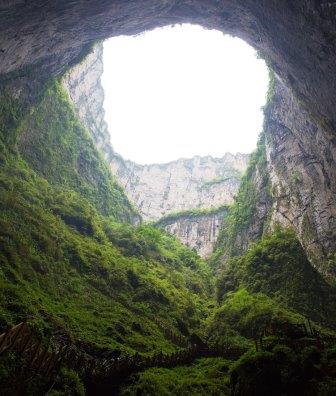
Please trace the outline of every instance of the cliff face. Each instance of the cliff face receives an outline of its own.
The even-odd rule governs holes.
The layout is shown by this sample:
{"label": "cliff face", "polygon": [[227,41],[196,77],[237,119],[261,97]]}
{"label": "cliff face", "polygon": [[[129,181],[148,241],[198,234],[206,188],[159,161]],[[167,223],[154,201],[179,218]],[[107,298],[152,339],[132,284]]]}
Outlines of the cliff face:
{"label": "cliff face", "polygon": [[240,154],[234,155],[227,153],[222,158],[202,157],[197,156],[191,159],[181,159],[165,164],[157,164],[141,166],[128,161],[122,161],[120,157],[111,157],[110,162],[112,171],[125,189],[126,193],[130,199],[137,207],[145,220],[156,220],[170,213],[179,212],[194,208],[216,208],[222,205],[232,203],[239,186],[239,179],[246,168],[248,160],[248,155]]}
{"label": "cliff face", "polygon": [[112,148],[110,144],[110,137],[107,124],[105,121],[105,114],[103,105],[104,101],[104,91],[101,82],[101,78],[103,71],[103,48],[102,44],[97,44],[91,51],[80,63],[73,67],[63,76],[62,81],[63,85],[66,89],[75,107],[78,116],[91,133],[94,140],[98,148],[104,153],[105,157],[112,152]]}
{"label": "cliff face", "polygon": [[189,211],[182,213],[165,217],[158,221],[157,225],[169,233],[175,235],[180,241],[191,249],[195,249],[200,256],[204,258],[208,258],[212,254],[214,246],[216,242],[223,222],[228,211],[226,207],[223,207],[216,210],[210,211]]}
{"label": "cliff face", "polygon": [[[166,231],[176,236],[186,245],[196,250],[200,256],[206,258],[212,253],[223,219],[225,212],[216,210],[211,213],[194,212],[192,216],[182,213],[191,209],[215,209],[232,203],[240,183],[240,177],[246,168],[249,156],[242,154],[233,155],[228,153],[221,158],[203,157],[195,157],[191,159],[182,159],[166,164],[157,164],[141,166],[128,161],[123,161],[120,157],[114,156],[109,157],[112,171],[124,188],[128,197],[135,205],[145,220],[155,220],[164,219],[160,223]],[[180,215],[170,217],[169,214],[175,213]]]}
{"label": "cliff face", "polygon": [[336,274],[335,265],[336,239],[336,140],[328,124],[322,129],[317,122],[310,118],[308,113],[300,108],[300,100],[292,95],[290,91],[279,81],[276,81],[273,99],[267,109],[265,126],[267,159],[272,186],[273,204],[271,226],[279,222],[290,226],[294,228],[313,265],[327,278],[334,278]]}
{"label": "cliff face", "polygon": [[335,140],[327,127],[324,131],[300,106],[300,101],[292,95],[279,79],[275,77],[272,88],[271,97],[265,109],[264,136],[256,157],[252,156],[252,162],[238,192],[236,202],[230,215],[223,223],[221,239],[217,245],[220,255],[219,266],[225,265],[227,258],[244,253],[251,242],[258,240],[265,233],[271,232],[278,225],[294,229],[312,265],[329,281],[335,281],[336,213],[336,170],[335,166],[336,154]]}

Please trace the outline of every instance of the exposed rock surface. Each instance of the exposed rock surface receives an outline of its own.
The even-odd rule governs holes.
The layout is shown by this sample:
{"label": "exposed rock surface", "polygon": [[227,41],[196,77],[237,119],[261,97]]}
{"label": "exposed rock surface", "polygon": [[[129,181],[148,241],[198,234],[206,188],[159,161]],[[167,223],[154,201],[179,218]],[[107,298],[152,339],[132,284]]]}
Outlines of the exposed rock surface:
{"label": "exposed rock surface", "polygon": [[235,235],[230,248],[228,247],[223,251],[222,263],[225,263],[227,257],[244,253],[250,243],[259,239],[264,232],[270,231],[278,224],[294,229],[302,244],[312,264],[328,280],[335,280],[336,270],[335,266],[336,236],[336,142],[331,132],[327,133],[328,127],[324,130],[310,119],[308,114],[300,107],[300,103],[280,81],[276,78],[274,88],[273,97],[266,109],[264,129],[265,135],[265,143],[267,158],[266,169],[261,169],[260,164],[256,164],[250,173],[249,180],[256,187],[258,194],[252,215],[247,226],[240,230],[239,234]]}
{"label": "exposed rock surface", "polygon": [[[335,229],[336,214],[335,189],[335,144],[331,134],[326,142],[324,136],[325,132],[312,121],[288,89],[276,78],[275,90],[272,102],[268,107],[265,123],[266,143],[268,158],[268,170],[272,186],[273,200],[269,199],[266,185],[258,167],[251,176],[252,183],[260,193],[254,215],[248,228],[241,230],[234,243],[233,250],[238,254],[246,250],[250,242],[258,239],[265,230],[265,221],[271,227],[278,223],[295,228],[312,262],[326,275],[335,270],[326,268],[327,257],[334,253],[336,244]],[[169,214],[195,208],[215,208],[225,204],[231,204],[239,186],[239,175],[245,171],[248,160],[248,155],[234,155],[226,153],[223,158],[195,157],[191,159],[182,159],[165,164],[140,165],[125,160],[112,149],[103,109],[104,93],[100,81],[103,69],[102,58],[102,46],[98,45],[80,64],[72,68],[63,79],[80,117],[91,132],[96,143],[101,149],[110,164],[113,173],[145,220],[157,220]],[[223,222],[217,218],[200,215],[196,217],[177,217],[166,224],[165,229],[175,234],[187,245],[195,248],[204,256],[208,255],[216,239],[211,221],[215,221],[218,226]],[[211,237],[205,236],[205,230],[209,230]]]}
{"label": "exposed rock surface", "polygon": [[168,214],[195,208],[216,208],[223,205],[232,203],[239,186],[239,178],[246,168],[249,155],[242,154],[233,155],[227,152],[222,158],[204,157],[195,157],[191,159],[181,159],[165,164],[140,165],[124,160],[117,156],[111,158],[110,162],[112,171],[125,189],[127,195],[139,210],[145,220],[157,220]]}
{"label": "exposed rock surface", "polygon": [[202,258],[207,258],[212,254],[214,246],[216,242],[224,219],[227,213],[227,209],[224,208],[206,213],[187,213],[176,216],[162,218],[157,224],[168,232],[174,235],[181,240],[184,244],[192,249],[195,249]]}
{"label": "exposed rock surface", "polygon": [[266,146],[268,157],[268,165],[272,186],[273,200],[272,219],[271,226],[279,222],[294,227],[311,261],[318,270],[328,277],[334,277],[336,273],[335,262],[333,262],[336,246],[336,141],[334,135],[328,127],[324,129],[309,119],[309,115],[300,108],[300,103],[283,84],[276,82],[274,97],[266,115]]}
{"label": "exposed rock surface", "polygon": [[110,137],[107,124],[105,121],[105,116],[103,104],[104,102],[104,91],[100,81],[103,70],[103,48],[102,44],[97,44],[91,51],[80,63],[70,69],[62,78],[63,84],[75,106],[78,115],[84,124],[91,132],[96,145],[104,152],[110,152],[112,149],[110,145]]}

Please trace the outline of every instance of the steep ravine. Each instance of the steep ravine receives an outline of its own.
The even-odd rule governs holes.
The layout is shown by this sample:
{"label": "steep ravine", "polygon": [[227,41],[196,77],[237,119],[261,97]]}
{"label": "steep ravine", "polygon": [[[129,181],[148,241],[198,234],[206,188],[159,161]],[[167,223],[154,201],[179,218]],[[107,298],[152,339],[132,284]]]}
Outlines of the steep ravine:
{"label": "steep ravine", "polygon": [[[139,165],[131,161],[124,160],[119,154],[115,153],[111,145],[109,132],[104,117],[104,93],[101,84],[101,78],[103,71],[103,47],[100,43],[82,62],[71,69],[62,79],[64,86],[67,90],[74,104],[78,116],[91,132],[96,145],[102,152],[110,165],[110,169],[124,189],[129,199],[140,213],[144,221],[157,221],[172,214],[182,213],[179,216],[170,217],[159,224],[162,228],[178,237],[186,245],[195,249],[203,257],[208,257],[212,252],[226,211],[219,209],[224,205],[231,204],[240,184],[240,178],[246,169],[249,155],[239,153],[235,155],[227,153],[221,158],[205,157],[196,157],[189,159],[181,159],[164,164]],[[198,209],[191,217],[183,213],[191,209]],[[212,213],[203,213],[202,209],[211,209]]]}
{"label": "steep ravine", "polygon": [[[268,101],[265,111],[265,123],[264,127],[266,156],[263,167],[268,176],[267,186],[259,175],[258,168],[250,171],[252,190],[258,192],[258,196],[255,200],[256,209],[252,215],[250,224],[246,223],[237,235],[237,246],[233,243],[230,248],[242,254],[252,240],[257,240],[265,230],[265,220],[270,231],[277,224],[293,227],[299,237],[313,265],[328,278],[336,276],[334,268],[336,239],[335,226],[336,212],[335,167],[336,153],[334,140],[327,124],[323,130],[300,106],[300,99],[293,96],[275,74],[272,79]],[[139,165],[124,160],[114,152],[110,144],[107,127],[104,121],[103,96],[100,79],[103,68],[102,59],[102,48],[99,44],[91,55],[70,71],[65,82],[79,115],[92,132],[95,141],[109,163],[112,171],[124,188],[129,198],[139,210],[145,220],[157,220],[163,216],[193,208],[214,208],[231,202],[239,187],[237,176],[247,167],[247,156],[227,154],[221,159],[195,157],[189,160],[182,159],[168,164]],[[177,231],[179,235],[196,235],[187,231],[189,226],[184,220],[168,227]],[[183,242],[190,246],[200,246],[193,238],[183,237]],[[198,230],[204,229],[203,219]],[[203,239],[203,245],[199,251],[208,243]]]}

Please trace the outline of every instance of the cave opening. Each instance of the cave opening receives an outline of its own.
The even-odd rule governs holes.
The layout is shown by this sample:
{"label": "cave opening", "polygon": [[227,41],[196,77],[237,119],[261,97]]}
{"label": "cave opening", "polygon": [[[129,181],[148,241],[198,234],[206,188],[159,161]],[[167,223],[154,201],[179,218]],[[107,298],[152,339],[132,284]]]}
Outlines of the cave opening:
{"label": "cave opening", "polygon": [[259,133],[262,129],[263,117],[262,107],[265,103],[269,79],[267,66],[254,49],[241,39],[226,35],[217,30],[210,30],[195,24],[182,24],[162,27],[134,36],[117,36],[104,41],[104,72],[102,79],[105,96],[105,115],[109,128],[113,149],[127,159],[139,164],[167,163],[182,158],[191,158],[196,156],[221,158],[227,153],[250,153],[255,149]]}
{"label": "cave opening", "polygon": [[[213,0],[77,1],[0,1],[0,182],[1,209],[0,222],[0,394],[14,393],[103,395],[110,394],[335,394],[336,292],[336,228],[335,49],[335,8],[332,2],[310,0],[300,1]],[[96,42],[125,34],[130,35],[183,21],[240,36],[267,59],[272,78],[264,112],[264,135],[251,159],[237,158],[249,166],[243,178],[232,169],[211,173],[216,161],[182,161],[177,165],[140,165],[124,160],[112,148],[103,115],[100,79],[102,46]],[[136,76],[144,85],[127,93],[124,79],[120,79],[127,102],[123,123],[134,121],[126,140],[135,147],[135,152],[160,154],[158,159],[133,159],[138,162],[167,161],[158,149],[187,136],[187,146],[195,140],[199,125],[202,144],[214,140],[219,150],[229,150],[221,136],[239,134],[227,126],[213,138],[205,103],[227,118],[232,115],[235,126],[246,114],[241,106],[247,89],[238,95],[238,113],[226,107],[221,94],[227,89],[218,83],[220,100],[213,94],[200,94],[202,74],[216,82],[213,60],[208,71],[195,71],[195,59],[187,69],[181,55],[189,55],[187,45],[176,63],[183,81],[191,78],[190,88],[181,91],[181,83],[156,63],[156,89],[168,96],[161,83],[168,80],[173,96],[164,106],[163,99],[152,93],[145,77]],[[167,119],[180,121],[171,111],[174,103],[187,114],[185,91],[207,100],[192,106],[188,120],[196,120],[196,126],[181,121],[164,131]],[[153,147],[153,136],[146,142],[135,112],[131,108],[131,98],[145,119],[150,120],[163,108],[153,132],[160,146]],[[110,125],[111,141],[117,151],[128,157],[117,145],[117,129]],[[247,66],[251,81],[251,63],[240,60],[239,65]],[[144,100],[143,93],[155,99],[153,105]],[[243,141],[249,132],[241,127]],[[145,144],[143,149],[136,139],[138,135]],[[112,116],[120,112],[111,105]],[[173,157],[195,155],[174,153]],[[156,51],[158,61],[166,59]],[[141,66],[136,59],[131,66]]]}

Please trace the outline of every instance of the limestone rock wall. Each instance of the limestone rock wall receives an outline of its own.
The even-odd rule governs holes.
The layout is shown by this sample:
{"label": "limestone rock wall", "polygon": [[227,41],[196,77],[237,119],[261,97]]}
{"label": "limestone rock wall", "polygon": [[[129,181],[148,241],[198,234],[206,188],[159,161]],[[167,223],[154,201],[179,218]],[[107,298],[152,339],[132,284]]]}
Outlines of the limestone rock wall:
{"label": "limestone rock wall", "polygon": [[[220,265],[225,265],[226,259],[232,255],[238,255],[244,253],[250,243],[259,239],[264,232],[270,232],[277,224],[294,229],[303,246],[312,265],[329,281],[335,282],[336,272],[336,142],[332,132],[326,124],[324,129],[318,125],[300,105],[300,100],[293,95],[280,79],[276,77],[272,99],[266,108],[264,128],[267,161],[265,170],[268,176],[263,176],[258,163],[250,173],[250,179],[253,185],[257,187],[258,195],[253,215],[248,224],[230,243],[230,247],[226,247],[222,256]],[[224,220],[223,227],[227,226]],[[220,242],[225,246],[225,241]]]}
{"label": "limestone rock wall", "polygon": [[274,97],[266,115],[266,126],[265,130],[267,135],[266,144],[268,160],[268,164],[272,185],[273,202],[271,227],[278,222],[292,226],[296,231],[313,265],[328,278],[335,278],[336,274],[335,264],[336,240],[336,141],[334,135],[327,125],[322,129],[300,106],[300,101],[277,79]]}
{"label": "limestone rock wall", "polygon": [[222,158],[204,157],[195,157],[191,159],[181,159],[166,164],[138,165],[129,161],[124,161],[116,156],[109,159],[112,171],[125,189],[127,195],[139,210],[145,220],[157,220],[166,215],[171,213],[183,211],[194,208],[216,208],[225,204],[230,204],[239,187],[239,178],[246,168],[249,156],[244,154],[233,155],[227,152]]}
{"label": "limestone rock wall", "polygon": [[103,44],[97,44],[85,58],[81,62],[70,69],[62,78],[63,84],[67,91],[75,107],[79,117],[92,134],[94,140],[96,144],[106,155],[111,152],[112,148],[110,144],[110,137],[107,124],[105,121],[105,113],[103,105],[104,101],[104,91],[101,82],[101,78],[103,71]]}
{"label": "limestone rock wall", "polygon": [[212,213],[204,214],[200,214],[196,216],[186,215],[181,214],[179,217],[169,219],[169,218],[159,221],[158,225],[166,231],[174,235],[181,240],[181,242],[192,249],[195,249],[201,257],[208,258],[212,253],[216,242],[224,219],[227,214],[227,210],[223,209]]}

